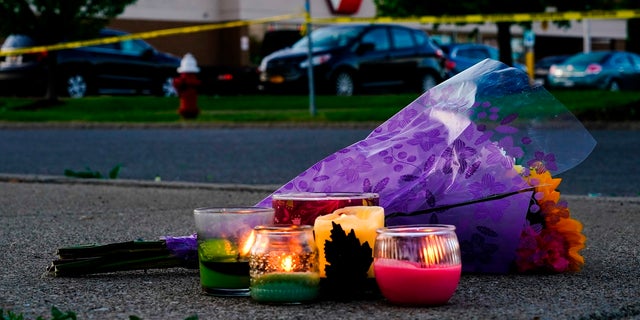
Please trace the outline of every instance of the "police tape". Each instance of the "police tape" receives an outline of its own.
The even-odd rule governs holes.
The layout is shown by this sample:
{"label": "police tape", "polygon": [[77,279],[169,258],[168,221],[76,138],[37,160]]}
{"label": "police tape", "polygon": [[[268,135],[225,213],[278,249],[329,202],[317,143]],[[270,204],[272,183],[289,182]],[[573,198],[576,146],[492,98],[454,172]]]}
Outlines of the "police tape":
{"label": "police tape", "polygon": [[431,24],[455,24],[470,23],[477,24],[481,23],[514,22],[514,23],[540,21],[565,21],[589,19],[627,19],[640,18],[640,10],[595,10],[591,11],[544,12],[536,13],[475,14],[454,16],[422,16],[401,18],[393,17],[382,17],[368,18],[346,17],[318,18],[311,19],[311,23],[318,24],[360,23],[408,23]]}
{"label": "police tape", "polygon": [[246,26],[254,24],[261,24],[295,19],[296,18],[304,17],[304,14],[290,14],[285,15],[248,20],[240,20],[222,23],[208,24],[174,28],[164,29],[146,32],[126,34],[127,35],[100,38],[80,41],[68,42],[44,46],[38,46],[9,50],[4,50],[0,51],[0,56],[14,55],[59,50],[70,49],[89,46],[93,46],[113,43],[135,39],[145,39],[199,32],[236,27]]}
{"label": "police tape", "polygon": [[47,51],[60,50],[114,43],[134,39],[145,39],[221,29],[297,19],[302,19],[313,24],[369,23],[407,23],[430,24],[448,24],[513,22],[515,23],[539,21],[565,21],[589,19],[627,19],[640,18],[640,10],[594,10],[592,11],[578,11],[504,14],[477,14],[454,16],[424,16],[400,18],[394,17],[343,17],[321,18],[310,18],[303,13],[292,14],[248,20],[240,20],[222,23],[199,25],[166,29],[88,40],[63,43],[45,46],[40,46],[10,50],[0,50],[0,56],[14,55]]}

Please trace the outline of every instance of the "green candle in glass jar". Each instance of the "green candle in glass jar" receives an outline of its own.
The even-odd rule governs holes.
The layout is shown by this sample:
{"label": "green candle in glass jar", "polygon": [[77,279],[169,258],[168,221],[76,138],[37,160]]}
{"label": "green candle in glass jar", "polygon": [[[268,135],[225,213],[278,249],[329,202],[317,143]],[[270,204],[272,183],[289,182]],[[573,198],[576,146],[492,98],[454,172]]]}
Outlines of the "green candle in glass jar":
{"label": "green candle in glass jar", "polygon": [[313,236],[313,227],[306,225],[301,226],[295,225],[288,225],[284,226],[261,226],[254,228],[256,239],[251,249],[250,260],[250,296],[258,302],[292,304],[308,302],[317,298],[319,294],[320,275],[318,269],[318,260],[317,249]]}

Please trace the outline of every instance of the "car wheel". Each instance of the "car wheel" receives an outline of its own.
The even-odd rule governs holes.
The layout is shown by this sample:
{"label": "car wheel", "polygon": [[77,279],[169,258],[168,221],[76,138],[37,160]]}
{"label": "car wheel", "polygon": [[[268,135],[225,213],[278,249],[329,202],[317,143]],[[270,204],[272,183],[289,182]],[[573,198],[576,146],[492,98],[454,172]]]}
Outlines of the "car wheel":
{"label": "car wheel", "polygon": [[419,89],[420,89],[422,93],[427,91],[436,86],[438,83],[437,79],[431,74],[429,73],[424,73],[420,78],[419,85]]}
{"label": "car wheel", "polygon": [[620,91],[620,89],[621,89],[618,81],[614,79],[612,80],[611,80],[608,86],[608,90],[614,92]]}
{"label": "car wheel", "polygon": [[165,79],[166,80],[162,83],[161,90],[161,95],[165,97],[174,97],[178,95],[176,90],[174,86],[173,85],[173,78],[169,77]]}
{"label": "car wheel", "polygon": [[335,94],[338,96],[351,96],[354,94],[355,84],[353,77],[350,73],[345,71],[341,71],[335,76],[334,80],[334,84]]}
{"label": "car wheel", "polygon": [[80,74],[72,74],[66,78],[65,86],[66,94],[71,98],[81,98],[86,96],[88,91],[88,86],[86,78]]}

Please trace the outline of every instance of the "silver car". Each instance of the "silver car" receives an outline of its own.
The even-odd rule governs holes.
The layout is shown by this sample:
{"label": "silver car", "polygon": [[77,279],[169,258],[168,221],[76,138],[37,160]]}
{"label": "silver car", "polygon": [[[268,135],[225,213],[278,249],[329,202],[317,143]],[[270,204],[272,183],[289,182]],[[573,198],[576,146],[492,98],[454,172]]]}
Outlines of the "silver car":
{"label": "silver car", "polygon": [[571,56],[561,63],[555,64],[550,67],[548,78],[548,83],[551,88],[583,88],[602,89],[614,91],[618,91],[624,89],[640,89],[640,56],[631,52],[619,51],[597,51],[588,53],[581,53]]}

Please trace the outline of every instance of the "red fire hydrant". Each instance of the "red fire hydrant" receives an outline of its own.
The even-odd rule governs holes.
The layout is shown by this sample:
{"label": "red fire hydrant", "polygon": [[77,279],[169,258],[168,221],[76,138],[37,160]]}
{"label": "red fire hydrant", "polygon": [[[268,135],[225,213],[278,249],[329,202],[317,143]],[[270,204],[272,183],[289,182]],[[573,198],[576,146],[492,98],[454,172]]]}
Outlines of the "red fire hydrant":
{"label": "red fire hydrant", "polygon": [[200,111],[197,105],[197,88],[201,83],[196,74],[200,71],[195,58],[191,53],[187,53],[183,58],[177,71],[180,75],[173,79],[173,84],[178,94],[180,101],[180,105],[178,110],[178,114],[185,119],[194,119],[199,115]]}

